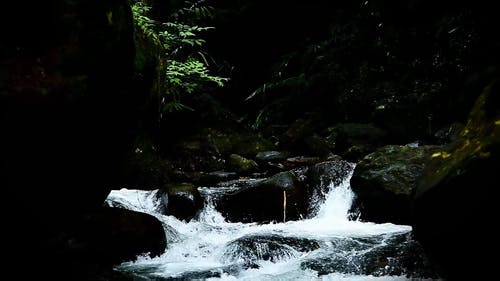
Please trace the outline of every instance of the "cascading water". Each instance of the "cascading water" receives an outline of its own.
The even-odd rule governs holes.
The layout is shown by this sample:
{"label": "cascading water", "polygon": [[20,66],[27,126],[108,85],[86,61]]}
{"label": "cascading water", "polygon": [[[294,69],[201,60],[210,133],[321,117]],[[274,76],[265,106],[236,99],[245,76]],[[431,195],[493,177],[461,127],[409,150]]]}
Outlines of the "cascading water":
{"label": "cascading water", "polygon": [[349,220],[349,212],[354,196],[349,184],[352,172],[339,186],[330,185],[330,191],[313,218],[282,223],[257,224],[253,223],[228,223],[214,207],[212,201],[222,190],[213,188],[201,188],[201,192],[205,197],[206,205],[197,218],[187,222],[180,221],[172,216],[161,215],[158,211],[160,207],[155,191],[120,190],[111,192],[106,202],[112,206],[121,207],[154,215],[165,225],[168,243],[168,248],[164,254],[156,258],[140,257],[135,261],[121,264],[117,269],[131,274],[135,280],[424,280],[423,276],[433,275],[419,246],[410,239],[411,226],[388,224],[379,224]]}

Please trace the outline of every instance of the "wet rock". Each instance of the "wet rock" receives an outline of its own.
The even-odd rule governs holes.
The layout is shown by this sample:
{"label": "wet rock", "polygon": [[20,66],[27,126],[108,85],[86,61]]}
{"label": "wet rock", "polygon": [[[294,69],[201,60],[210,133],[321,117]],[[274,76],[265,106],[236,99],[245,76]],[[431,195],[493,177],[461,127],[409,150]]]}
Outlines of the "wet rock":
{"label": "wet rock", "polygon": [[[292,172],[281,172],[269,178],[251,183],[250,184],[224,196],[221,200],[217,202],[217,208],[229,221],[255,222],[276,221],[283,221],[283,214],[285,209],[286,220],[298,220],[306,214],[308,203],[308,198],[304,186]],[[286,206],[284,206],[284,200],[286,197]]]}
{"label": "wet rock", "polygon": [[[454,241],[489,241],[493,238],[488,225],[497,220],[497,197],[496,192],[498,190],[500,159],[500,85],[496,81],[486,88],[477,100],[458,139],[432,155],[431,159],[423,173],[416,192],[414,208],[415,218],[414,224],[415,236],[422,244],[432,259],[450,280],[460,279],[464,276],[472,276],[476,279],[487,279],[491,276],[496,274],[496,265],[493,260],[486,258],[491,252],[489,242],[484,245],[461,243],[459,247]],[[463,257],[478,257],[473,259],[463,259]]]}
{"label": "wet rock", "polygon": [[309,196],[315,198],[323,199],[329,190],[329,184],[338,185],[348,177],[353,168],[352,164],[346,161],[342,160],[334,160],[319,163],[309,168],[307,174],[307,187]]}
{"label": "wet rock", "polygon": [[203,206],[203,200],[197,188],[193,185],[188,183],[184,183],[176,184],[171,183],[164,186],[158,193],[162,200],[166,210],[166,214],[174,216],[181,220],[189,220],[195,216]]}
{"label": "wet rock", "polygon": [[355,205],[361,208],[361,218],[369,221],[380,222],[389,222],[403,224],[409,224],[412,222],[411,207],[413,193],[417,186],[417,181],[430,157],[440,147],[432,146],[411,147],[407,146],[386,146],[368,155],[359,162],[354,171],[351,181],[351,186],[357,197]]}
{"label": "wet rock", "polygon": [[286,160],[286,164],[291,167],[304,166],[308,166],[313,165],[321,161],[322,160],[318,157],[298,156],[294,157],[288,158]]}
{"label": "wet rock", "polygon": [[280,161],[284,160],[288,157],[289,153],[290,152],[280,151],[262,151],[264,152],[259,152],[255,157],[256,160],[259,161],[263,162],[274,161]]}
{"label": "wet rock", "polygon": [[254,160],[248,159],[239,155],[235,154],[231,154],[229,157],[228,162],[228,167],[238,173],[243,174],[248,174],[252,172],[257,171],[259,166],[258,165]]}
{"label": "wet rock", "polygon": [[384,236],[379,236],[360,238],[336,238],[331,241],[332,246],[332,251],[326,251],[314,254],[301,264],[302,269],[310,269],[318,272],[318,275],[324,275],[336,272],[338,273],[362,275],[385,276],[390,275],[405,276],[415,278],[436,278],[438,277],[428,260],[421,246],[416,241],[412,240],[409,233],[386,237]]}
{"label": "wet rock", "polygon": [[237,173],[233,172],[220,171],[216,171],[214,172],[210,172],[205,174],[200,177],[199,182],[202,185],[214,185],[220,182],[225,181],[231,180],[237,178]]}
{"label": "wet rock", "polygon": [[293,174],[295,176],[299,183],[303,184],[307,184],[308,174],[310,167],[304,166],[303,167],[299,167],[291,170],[289,172]]}
{"label": "wet rock", "polygon": [[227,245],[223,257],[228,260],[235,262],[242,262],[246,265],[253,265],[255,262],[263,260],[274,262],[291,257],[295,256],[301,253],[308,252],[318,249],[320,247],[317,241],[304,238],[294,237],[287,237],[274,234],[268,235],[252,235],[244,236],[233,241]]}
{"label": "wet rock", "polygon": [[[231,154],[235,154],[246,158],[253,157],[260,152],[274,149],[274,145],[270,142],[254,132],[242,129],[208,127],[204,128],[193,129],[194,132],[188,132],[177,140],[163,143],[164,150],[168,151],[168,155],[169,161],[174,168],[173,172],[179,171],[190,176],[196,175],[201,176],[203,172],[210,172],[224,170],[227,168],[226,161]],[[199,177],[189,180],[180,178],[174,173],[171,173],[170,180],[182,181],[180,180],[195,182]]]}

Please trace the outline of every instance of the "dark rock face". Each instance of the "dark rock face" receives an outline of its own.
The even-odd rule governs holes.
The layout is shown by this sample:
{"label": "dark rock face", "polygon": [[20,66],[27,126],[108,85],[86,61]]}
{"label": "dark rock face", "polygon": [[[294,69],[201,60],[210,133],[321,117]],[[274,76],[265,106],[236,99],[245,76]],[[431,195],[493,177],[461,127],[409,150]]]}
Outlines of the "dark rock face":
{"label": "dark rock face", "polygon": [[186,183],[182,184],[167,184],[159,193],[166,208],[166,215],[172,215],[179,219],[184,220],[189,220],[194,217],[203,206],[203,200],[197,188],[191,184]]}
{"label": "dark rock face", "polygon": [[[45,269],[35,274],[51,273],[51,280],[129,280],[110,270],[111,267],[122,262],[135,260],[136,256],[142,254],[148,254],[152,257],[162,254],[166,247],[166,241],[165,232],[160,221],[150,215],[123,209],[104,207],[93,212],[88,213],[81,217],[75,217],[74,222],[49,240],[46,246],[40,249],[46,254],[55,251],[50,257],[49,261],[53,263],[51,268]],[[44,264],[45,260],[37,260],[37,263]]]}
{"label": "dark rock face", "polygon": [[357,197],[355,207],[361,207],[361,214],[363,219],[376,222],[390,222],[402,224],[410,224],[412,220],[411,217],[411,208],[413,193],[417,186],[417,181],[432,153],[437,151],[438,147],[432,146],[411,147],[405,146],[386,146],[367,156],[356,166],[351,182],[351,186]]}
{"label": "dark rock face", "polygon": [[[296,220],[304,216],[307,211],[308,199],[305,187],[292,172],[281,172],[267,179],[255,182],[232,193],[226,195],[217,203],[217,207],[229,221],[251,222],[256,221],[260,222],[269,221],[282,221],[284,208],[286,215],[286,220]],[[284,207],[285,201],[286,197],[286,208]]]}
{"label": "dark rock face", "polygon": [[481,279],[496,273],[496,266],[491,259],[487,258],[491,250],[490,242],[480,245],[473,243],[461,243],[458,247],[454,241],[488,241],[492,239],[490,231],[486,226],[497,219],[496,215],[495,193],[498,188],[498,167],[500,167],[500,94],[498,81],[485,89],[477,101],[470,114],[467,122],[458,139],[440,151],[433,154],[432,158],[425,170],[419,183],[415,198],[415,217],[414,228],[416,237],[422,244],[436,263],[440,266],[444,274],[452,280],[470,276]]}
{"label": "dark rock face", "polygon": [[114,265],[126,261],[135,260],[137,255],[147,253],[152,257],[160,255],[165,251],[166,245],[166,241],[165,232],[160,221],[151,215],[118,208],[103,208],[101,212],[84,217],[82,232],[75,233],[75,238],[70,247],[73,250],[80,250],[90,259],[100,260],[104,264]]}

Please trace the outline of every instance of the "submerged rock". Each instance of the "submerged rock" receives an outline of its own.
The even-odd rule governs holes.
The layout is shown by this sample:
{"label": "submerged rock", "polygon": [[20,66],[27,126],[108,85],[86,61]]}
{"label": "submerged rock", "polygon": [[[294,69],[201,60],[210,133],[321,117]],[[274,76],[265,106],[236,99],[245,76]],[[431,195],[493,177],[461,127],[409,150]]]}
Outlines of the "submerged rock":
{"label": "submerged rock", "polygon": [[[491,223],[497,220],[497,194],[499,178],[500,154],[500,86],[497,81],[486,88],[483,93],[477,100],[461,133],[459,139],[433,154],[429,163],[423,173],[416,192],[414,209],[415,217],[414,228],[416,237],[422,244],[436,263],[450,280],[461,279],[465,276],[474,276],[474,279],[487,279],[497,274],[495,259],[487,258],[491,253],[495,239],[491,231]],[[485,243],[461,243],[457,246],[457,241],[481,241]]]}
{"label": "submerged rock", "polygon": [[431,155],[440,148],[433,146],[410,147],[408,146],[386,146],[368,155],[359,162],[354,171],[351,181],[351,186],[357,197],[354,207],[360,207],[362,219],[375,222],[389,222],[403,224],[410,224],[412,221],[411,208],[413,193],[417,186],[417,181]]}

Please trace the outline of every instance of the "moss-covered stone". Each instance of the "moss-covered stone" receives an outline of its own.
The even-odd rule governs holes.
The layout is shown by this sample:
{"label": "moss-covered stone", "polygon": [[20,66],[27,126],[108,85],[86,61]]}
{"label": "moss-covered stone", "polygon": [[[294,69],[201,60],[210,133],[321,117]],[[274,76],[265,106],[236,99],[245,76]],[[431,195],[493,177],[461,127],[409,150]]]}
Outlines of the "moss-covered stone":
{"label": "moss-covered stone", "polygon": [[203,130],[202,134],[207,136],[207,140],[209,141],[213,148],[223,154],[235,153],[244,156],[254,156],[260,152],[272,150],[274,146],[271,142],[252,132],[238,132],[230,130],[220,130],[212,128],[208,128]]}
{"label": "moss-covered stone", "polygon": [[440,147],[432,146],[411,147],[407,146],[386,146],[368,155],[359,162],[351,179],[351,186],[353,190],[357,195],[356,206],[361,207],[361,212],[362,218],[370,221],[381,222],[389,222],[407,224],[411,223],[411,203],[414,192],[417,186],[417,182],[425,166],[431,155],[440,149]]}
{"label": "moss-covered stone", "polygon": [[481,277],[491,276],[495,271],[495,265],[484,259],[463,259],[464,256],[486,256],[490,251],[489,246],[480,246],[467,243],[462,243],[459,248],[449,237],[454,237],[453,241],[483,241],[491,235],[490,230],[484,226],[497,219],[496,201],[499,177],[498,170],[500,166],[500,93],[498,81],[488,86],[477,100],[461,133],[459,139],[431,155],[429,163],[424,171],[416,192],[414,213],[415,217],[414,228],[416,236],[445,275],[451,279],[458,279],[463,275]]}
{"label": "moss-covered stone", "polygon": [[229,156],[228,163],[228,167],[236,172],[243,174],[246,174],[257,171],[258,167],[258,165],[254,160],[248,159],[236,154],[232,154]]}

